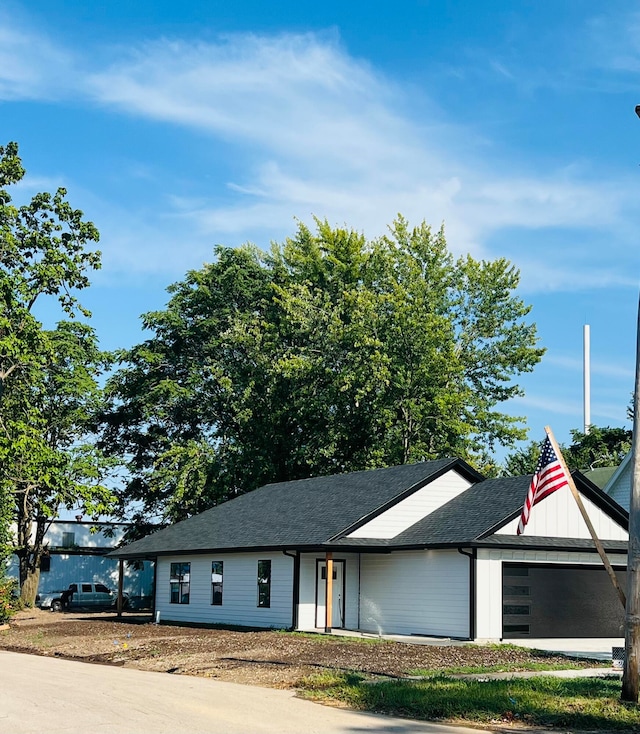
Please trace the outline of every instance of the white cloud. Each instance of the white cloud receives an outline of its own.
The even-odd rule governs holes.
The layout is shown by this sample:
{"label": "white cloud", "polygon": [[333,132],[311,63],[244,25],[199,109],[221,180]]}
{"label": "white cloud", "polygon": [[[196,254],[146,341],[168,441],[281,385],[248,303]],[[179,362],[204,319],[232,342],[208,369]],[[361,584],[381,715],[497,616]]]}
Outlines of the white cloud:
{"label": "white cloud", "polygon": [[70,73],[73,67],[71,54],[55,45],[43,35],[19,29],[7,22],[7,13],[0,13],[0,100],[41,99],[56,99],[64,88],[68,88],[72,74]]}
{"label": "white cloud", "polygon": [[[503,230],[538,231],[553,228],[570,231],[576,240],[581,230],[622,233],[625,246],[634,228],[624,233],[624,216],[636,202],[626,182],[600,183],[581,170],[565,169],[542,176],[514,173],[509,161],[502,161],[493,146],[491,159],[482,158],[487,152],[472,143],[474,131],[449,123],[426,96],[418,100],[364,62],[351,57],[334,39],[314,34],[234,35],[210,43],[160,40],[128,50],[110,49],[111,63],[100,67],[97,59],[74,59],[74,74],[60,73],[71,65],[71,53],[56,47],[46,38],[4,28],[1,38],[11,51],[0,52],[0,93],[63,97],[73,91],[78,99],[132,115],[203,132],[239,153],[236,179],[228,182],[223,204],[209,192],[163,199],[164,214],[155,231],[124,205],[112,237],[103,239],[114,250],[104,254],[122,267],[185,269],[183,248],[177,257],[170,242],[190,240],[196,243],[190,253],[194,258],[203,252],[203,244],[231,235],[240,239],[280,237],[291,232],[293,216],[309,222],[312,214],[365,231],[371,237],[382,233],[399,210],[414,223],[426,218],[436,229],[444,220],[451,249],[489,258],[491,238]],[[523,287],[530,291],[632,284],[633,249],[623,248],[612,266],[571,260],[541,236],[534,252],[515,238],[506,253],[523,270]],[[142,227],[157,256],[149,259],[150,245],[134,247],[124,244]],[[12,61],[2,73],[2,58]],[[200,264],[192,258],[185,267]]]}

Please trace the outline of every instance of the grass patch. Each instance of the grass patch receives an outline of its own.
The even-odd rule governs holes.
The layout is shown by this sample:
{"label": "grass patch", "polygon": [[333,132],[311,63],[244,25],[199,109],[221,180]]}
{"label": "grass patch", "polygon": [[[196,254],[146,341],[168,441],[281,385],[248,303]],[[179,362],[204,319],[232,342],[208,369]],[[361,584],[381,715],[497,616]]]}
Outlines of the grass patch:
{"label": "grass patch", "polygon": [[326,634],[315,632],[307,632],[297,631],[279,630],[280,633],[294,638],[305,639],[310,639],[316,642],[330,644],[350,643],[367,644],[394,644],[390,641],[379,637],[366,637]]}
{"label": "grass patch", "polygon": [[[492,665],[465,665],[442,668],[437,670],[420,668],[409,671],[409,675],[428,677],[437,675],[480,674],[502,672],[545,671],[572,669],[581,669],[585,667],[584,662],[579,663],[572,659],[564,661],[540,661],[528,659],[519,661],[507,661]],[[610,663],[599,661],[594,661],[588,667],[610,667]]]}
{"label": "grass patch", "polygon": [[475,681],[455,679],[443,675],[432,677],[424,681],[393,681],[373,682],[358,674],[324,673],[301,681],[302,695],[313,700],[339,701],[357,709],[427,720],[464,721],[476,723],[519,722],[531,726],[554,727],[581,729],[623,729],[640,732],[640,707],[620,702],[621,681],[617,678],[562,679],[551,677],[489,681]]}

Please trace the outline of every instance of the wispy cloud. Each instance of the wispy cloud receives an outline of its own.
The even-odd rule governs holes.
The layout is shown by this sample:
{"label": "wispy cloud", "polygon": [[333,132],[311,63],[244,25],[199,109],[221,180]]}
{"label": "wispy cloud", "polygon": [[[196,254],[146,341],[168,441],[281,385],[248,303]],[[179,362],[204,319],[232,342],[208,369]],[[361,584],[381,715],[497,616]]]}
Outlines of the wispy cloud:
{"label": "wispy cloud", "polygon": [[[541,175],[516,173],[494,148],[491,159],[468,143],[475,133],[448,122],[428,95],[412,101],[409,92],[363,61],[353,58],[333,37],[314,34],[233,35],[209,43],[159,40],[128,49],[104,50],[100,58],[111,57],[107,64],[58,47],[46,38],[5,28],[0,39],[0,94],[48,98],[73,94],[85,105],[101,105],[117,112],[204,133],[238,154],[235,178],[228,183],[222,205],[218,191],[172,197],[167,190],[161,236],[148,238],[164,253],[152,261],[183,273],[186,264],[168,249],[169,232],[198,243],[229,235],[243,239],[268,236],[278,237],[290,232],[294,215],[306,221],[314,214],[364,230],[370,236],[380,235],[399,210],[415,223],[425,218],[436,227],[444,220],[452,250],[488,257],[495,234],[511,228],[532,232],[551,228],[605,233],[620,227],[623,216],[635,203],[625,182],[603,183],[570,168]],[[628,285],[633,255],[622,247],[620,261],[605,268],[565,261],[555,247],[546,247],[541,236],[534,258],[526,245],[515,241],[506,255],[524,267],[527,290]],[[111,256],[124,268],[149,266],[148,247],[114,246]],[[140,226],[138,215],[123,208],[119,229],[106,243],[126,243],[125,229]],[[495,71],[506,78],[513,72],[496,60]],[[192,256],[200,255],[201,244],[194,244]],[[61,74],[73,61],[74,73]]]}
{"label": "wispy cloud", "polygon": [[[634,370],[631,365],[627,366],[618,364],[613,364],[600,361],[593,361],[590,366],[592,374],[608,377],[631,379],[635,375]],[[583,361],[575,358],[561,355],[547,354],[544,358],[545,363],[561,368],[574,373],[583,373]]]}

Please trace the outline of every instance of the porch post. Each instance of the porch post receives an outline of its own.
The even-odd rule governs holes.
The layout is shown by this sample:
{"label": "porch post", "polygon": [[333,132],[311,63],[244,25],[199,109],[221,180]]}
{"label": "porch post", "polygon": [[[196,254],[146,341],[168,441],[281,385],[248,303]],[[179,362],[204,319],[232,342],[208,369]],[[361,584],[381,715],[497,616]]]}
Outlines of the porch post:
{"label": "porch post", "polygon": [[325,632],[330,633],[332,630],[332,612],[333,570],[333,559],[331,551],[326,551],[326,582],[325,605]]}
{"label": "porch post", "polygon": [[123,602],[123,577],[124,573],[123,571],[124,563],[124,559],[119,559],[119,567],[118,586],[117,609],[117,616],[120,617],[122,616]]}

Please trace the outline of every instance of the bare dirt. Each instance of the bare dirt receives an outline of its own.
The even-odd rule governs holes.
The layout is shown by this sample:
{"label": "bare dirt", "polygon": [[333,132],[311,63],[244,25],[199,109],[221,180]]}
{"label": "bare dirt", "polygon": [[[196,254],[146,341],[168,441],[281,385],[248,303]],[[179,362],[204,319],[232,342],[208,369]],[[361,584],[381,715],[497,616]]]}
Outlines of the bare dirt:
{"label": "bare dirt", "polygon": [[[440,670],[454,666],[475,665],[484,667],[508,663],[526,668],[534,661],[567,661],[560,656],[550,656],[523,648],[467,645],[420,645],[376,640],[356,640],[326,635],[304,635],[275,631],[242,631],[153,624],[150,616],[125,613],[120,621],[111,613],[57,613],[36,609],[22,611],[12,619],[8,630],[0,631],[0,649],[171,673],[201,676],[234,682],[281,688],[294,688],[303,677],[328,670],[346,670],[386,676],[404,676],[415,669]],[[592,662],[584,661],[585,667],[592,666]]]}

